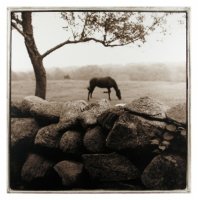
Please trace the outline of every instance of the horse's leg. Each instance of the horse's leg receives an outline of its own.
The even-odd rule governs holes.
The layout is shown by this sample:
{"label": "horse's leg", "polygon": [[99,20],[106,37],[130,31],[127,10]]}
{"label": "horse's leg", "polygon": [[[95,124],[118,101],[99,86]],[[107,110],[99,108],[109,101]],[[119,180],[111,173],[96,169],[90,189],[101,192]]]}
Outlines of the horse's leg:
{"label": "horse's leg", "polygon": [[111,100],[110,93],[111,93],[111,89],[109,88],[108,87],[108,92],[109,100]]}
{"label": "horse's leg", "polygon": [[96,87],[92,88],[92,89],[90,93],[90,97],[92,98],[92,94],[95,88]]}

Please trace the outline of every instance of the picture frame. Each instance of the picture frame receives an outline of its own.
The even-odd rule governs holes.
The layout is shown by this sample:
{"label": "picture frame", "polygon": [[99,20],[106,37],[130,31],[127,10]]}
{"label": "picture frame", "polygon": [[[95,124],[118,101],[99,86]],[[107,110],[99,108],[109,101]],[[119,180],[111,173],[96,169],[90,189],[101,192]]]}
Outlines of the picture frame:
{"label": "picture frame", "polygon": [[[67,181],[62,179],[59,177],[60,180],[57,180],[58,183],[57,184],[63,184],[57,189],[52,183],[52,186],[50,185],[49,187],[43,188],[43,184],[46,184],[49,180],[49,177],[57,179],[57,173],[61,176],[64,175],[62,167],[58,165],[57,167],[54,162],[57,162],[56,164],[59,162],[53,160],[54,158],[52,157],[57,157],[60,152],[59,150],[57,154],[56,150],[54,151],[54,148],[50,149],[51,147],[46,144],[41,149],[36,149],[37,147],[31,147],[34,148],[30,150],[27,150],[31,145],[28,143],[26,143],[30,138],[26,140],[25,145],[23,144],[24,135],[19,137],[22,137],[22,141],[19,141],[23,143],[19,143],[21,147],[22,144],[25,149],[22,148],[19,150],[20,154],[17,153],[17,149],[13,149],[17,140],[17,135],[19,132],[17,132],[18,124],[22,123],[21,127],[25,126],[30,127],[33,126],[33,130],[39,131],[39,129],[44,128],[46,125],[50,126],[49,122],[51,120],[53,121],[53,123],[57,123],[57,119],[56,116],[54,117],[54,115],[51,117],[48,116],[49,113],[46,114],[45,111],[49,109],[54,109],[53,107],[44,107],[47,106],[48,103],[47,102],[42,102],[42,100],[40,101],[39,99],[38,102],[40,103],[34,107],[32,107],[31,102],[33,104],[37,102],[37,99],[28,98],[22,101],[21,104],[17,102],[17,104],[13,104],[14,96],[17,96],[17,93],[25,91],[25,88],[20,86],[22,89],[20,90],[19,88],[14,88],[17,84],[12,84],[14,75],[12,74],[12,71],[14,69],[14,61],[12,59],[14,54],[16,51],[13,51],[13,46],[10,46],[14,44],[13,41],[15,40],[13,39],[13,30],[11,30],[12,23],[14,20],[17,25],[17,20],[21,20],[19,16],[18,18],[15,15],[13,19],[12,13],[25,12],[27,11],[32,13],[43,13],[43,14],[48,12],[52,13],[53,12],[63,12],[63,11],[73,12],[78,14],[79,12],[84,13],[84,12],[92,12],[97,14],[98,13],[110,13],[110,12],[121,13],[129,13],[135,12],[138,15],[139,13],[173,13],[174,14],[182,13],[185,14],[184,23],[187,25],[185,26],[185,38],[187,39],[181,43],[185,43],[185,53],[186,58],[185,59],[185,79],[184,82],[184,89],[182,94],[186,100],[184,103],[186,103],[185,109],[181,108],[181,111],[184,109],[184,112],[182,112],[182,114],[186,114],[186,125],[183,126],[183,122],[181,123],[174,119],[172,117],[168,118],[169,121],[167,121],[167,117],[161,118],[164,115],[162,113],[159,118],[154,117],[153,119],[151,115],[153,110],[153,107],[151,106],[150,111],[151,113],[148,114],[147,111],[145,115],[145,111],[144,112],[141,109],[140,110],[133,110],[130,106],[132,105],[130,103],[133,102],[132,104],[134,106],[136,105],[137,102],[137,108],[139,106],[141,107],[143,106],[140,102],[143,101],[144,103],[158,105],[158,101],[156,102],[152,98],[146,98],[141,99],[142,96],[140,96],[139,101],[136,101],[136,98],[133,98],[130,102],[128,99],[123,102],[125,105],[117,105],[123,107],[124,106],[126,112],[131,112],[134,115],[138,115],[138,120],[141,117],[145,118],[146,115],[146,120],[154,119],[155,122],[156,120],[167,124],[164,125],[165,126],[163,130],[163,135],[160,135],[160,138],[168,138],[168,141],[172,137],[173,134],[172,133],[177,132],[177,138],[179,133],[183,142],[183,136],[186,137],[186,143],[184,144],[187,145],[186,152],[183,153],[186,155],[186,157],[183,155],[182,159],[180,157],[174,157],[174,155],[171,154],[171,156],[169,154],[164,156],[162,159],[160,156],[159,161],[158,160],[156,162],[162,162],[162,167],[163,165],[167,164],[166,162],[164,163],[164,157],[167,159],[168,164],[170,163],[181,166],[185,165],[183,160],[185,160],[186,163],[186,169],[181,173],[186,174],[186,183],[185,183],[185,188],[175,188],[174,187],[170,189],[159,189],[160,186],[156,189],[151,187],[153,184],[152,182],[149,182],[150,179],[148,180],[149,183],[143,183],[144,189],[136,188],[136,189],[125,189],[125,187],[132,188],[134,182],[131,179],[128,181],[127,178],[124,179],[124,183],[121,181],[121,184],[119,183],[120,181],[120,176],[118,180],[115,178],[114,175],[115,172],[112,172],[113,175],[110,175],[109,179],[113,179],[110,181],[112,183],[108,184],[105,181],[109,182],[104,178],[104,180],[102,178],[103,186],[100,186],[101,183],[99,183],[97,181],[97,187],[92,189],[93,186],[95,183],[95,178],[100,180],[101,172],[99,171],[98,174],[93,175],[94,173],[93,171],[91,171],[91,168],[89,168],[89,165],[92,165],[93,167],[94,163],[97,163],[98,166],[100,163],[97,163],[97,159],[101,159],[100,162],[103,163],[108,163],[108,160],[111,160],[110,164],[115,161],[115,163],[124,162],[128,163],[128,160],[123,161],[124,158],[122,157],[126,155],[126,149],[128,150],[128,147],[126,148],[125,146],[123,149],[116,149],[116,146],[110,146],[113,145],[112,141],[110,140],[110,144],[108,144],[110,149],[113,148],[113,151],[109,152],[109,149],[107,151],[106,150],[102,150],[102,152],[99,151],[99,153],[97,151],[95,152],[91,149],[85,150],[85,154],[96,154],[96,153],[103,156],[102,157],[95,157],[91,159],[94,159],[93,163],[92,161],[90,161],[91,163],[87,164],[87,166],[85,168],[87,170],[85,174],[83,174],[82,176],[85,176],[85,178],[80,178],[84,180],[91,176],[91,180],[88,179],[89,181],[93,181],[94,183],[91,183],[90,185],[87,182],[88,186],[86,185],[88,189],[76,189],[74,193],[76,192],[81,192],[84,193],[88,192],[89,193],[99,193],[101,192],[108,193],[118,192],[118,193],[127,193],[140,192],[140,193],[148,192],[149,193],[155,193],[155,192],[189,192],[190,189],[190,184],[189,184],[190,176],[190,59],[189,59],[189,15],[190,15],[190,9],[189,8],[131,8],[132,7],[114,8],[32,8],[30,9],[28,8],[11,8],[8,10],[9,22],[10,22],[8,30],[10,30],[9,34],[9,49],[8,54],[11,56],[9,57],[9,69],[10,69],[9,74],[10,74],[10,79],[9,79],[10,89],[9,101],[10,101],[9,131],[16,131],[13,136],[9,137],[9,185],[8,184],[9,192],[71,192],[72,193],[74,188],[76,187],[71,186],[73,183],[70,186],[66,186],[67,189],[63,189],[64,181]],[[39,162],[44,163],[44,166],[43,167],[44,169],[49,167],[52,168],[53,165],[53,170],[57,170],[56,174],[54,172],[50,171],[49,174],[46,174],[50,176],[40,182],[38,180],[36,180],[36,184],[34,182],[31,176],[36,176],[36,174],[39,174],[38,170],[37,172],[32,172],[33,169],[42,168],[42,166],[37,166]],[[32,125],[32,122],[28,125],[29,122],[27,124],[23,125],[24,122],[19,122],[19,120],[17,120],[17,118],[20,118],[20,120],[25,117],[27,117],[26,115],[30,115],[28,113],[22,113],[28,111],[24,109],[25,106],[30,106],[29,109],[32,109],[32,111],[29,111],[33,117],[36,118],[37,122],[42,122],[39,124],[39,129],[37,130],[37,125]],[[85,164],[83,165],[83,168],[81,164],[81,159],[74,160],[73,157],[71,158],[72,161],[74,160],[75,162],[68,162],[60,163],[63,164],[63,168],[69,165],[69,169],[71,168],[71,165],[78,168],[78,170],[82,170],[82,168],[84,169]],[[19,164],[19,171],[21,172],[15,175],[15,166],[17,165],[13,164],[15,161],[12,155],[16,156],[17,161],[21,159],[22,152],[29,151],[30,155],[25,153],[24,158],[26,161],[21,161],[23,166]],[[90,110],[87,108],[84,110],[85,107],[88,106],[87,104],[85,107],[83,107],[83,112],[85,112],[82,117],[83,123],[81,124],[84,129],[85,132],[83,137],[85,137],[86,131],[88,131],[87,127],[92,128],[93,124],[90,125],[84,124],[85,121],[87,118],[84,119],[83,116],[86,116],[87,112],[86,109]],[[47,122],[45,120],[41,120],[40,116],[37,115],[37,106],[40,104],[43,107],[41,108],[42,116],[45,115],[45,117],[47,118]],[[101,97],[100,96],[105,97],[106,94],[101,94],[101,90],[97,90],[94,95],[95,96],[95,100],[93,100],[93,106],[96,100]],[[23,174],[23,182],[25,182],[25,186],[19,181],[21,185],[18,188],[15,186],[16,180],[20,179],[18,176],[21,176],[21,174]],[[120,71],[118,69],[116,73],[120,75],[118,77],[123,75],[124,79],[126,79],[126,71],[128,72],[128,74],[133,73],[129,71],[129,68],[125,69],[125,73]],[[157,141],[153,141],[156,146],[161,147],[157,149],[162,152],[156,154],[156,156],[158,155],[159,157],[163,151],[163,149],[165,146],[157,143]],[[71,107],[73,111],[74,108],[78,107],[79,105],[74,104],[69,104],[64,106],[66,106],[66,109],[69,109]],[[73,77],[77,77],[75,80],[78,80],[78,77],[81,77],[82,79],[83,71],[80,71],[80,75],[78,73],[75,74],[74,72]],[[45,161],[43,161],[43,155],[48,156],[51,154],[54,155],[47,160],[46,164]],[[58,46],[55,46],[44,53],[43,59],[48,53]],[[163,79],[165,77],[166,82],[167,81],[173,81],[169,79],[166,79],[165,73],[163,74],[164,76],[158,78],[161,79],[160,81],[165,81]],[[121,85],[121,91],[124,91],[124,85],[121,84],[121,80],[118,81],[119,85]],[[62,129],[65,131],[68,129],[64,127],[65,125],[61,124],[61,127],[59,127],[62,131]],[[65,158],[63,154],[64,159],[62,158],[62,155],[58,158],[58,161],[63,161]],[[51,97],[48,99],[49,101],[55,101],[56,98]],[[116,186],[115,187],[116,189],[113,189],[111,187],[114,187],[114,179],[116,179]],[[89,97],[89,92],[90,92],[91,84],[88,86],[88,97]],[[76,81],[71,82],[70,80],[66,80],[66,82],[69,81],[71,83],[71,85],[75,84]],[[38,144],[42,146],[42,138],[41,141],[37,140]],[[103,46],[108,45],[110,46],[111,44],[108,44],[108,41],[105,41],[106,43],[103,44]],[[64,151],[65,146],[67,144],[63,143],[62,151]],[[108,173],[104,175],[104,177],[110,174],[109,171],[110,169],[107,169]],[[71,99],[73,101],[81,100],[81,96],[79,100],[77,96],[77,99]],[[120,102],[117,99],[114,104],[120,104]],[[91,158],[89,156],[82,159],[89,160]],[[141,181],[143,181],[143,172],[141,172]],[[176,111],[173,109],[170,113],[175,114]],[[35,162],[35,167],[32,168],[31,164]],[[146,175],[144,174],[144,180],[145,182],[148,182],[145,180],[147,178]],[[105,169],[106,171],[105,164],[102,165],[103,170]],[[85,183],[79,183],[81,188]],[[179,171],[176,170],[176,177],[178,177],[177,173],[179,174]],[[83,100],[87,100],[87,93]],[[14,185],[14,189],[10,187],[12,183]],[[17,115],[22,114],[22,117],[17,117]],[[144,68],[144,65],[141,71],[147,70]],[[169,100],[172,103],[174,102],[174,99]],[[38,156],[42,152],[46,152],[44,154]],[[53,162],[47,162],[51,159],[53,160]],[[91,173],[88,176],[86,176],[87,171],[88,173]],[[11,121],[11,118],[16,118],[13,121]],[[103,73],[108,73],[103,69]],[[153,77],[151,72],[151,82]],[[116,155],[113,155],[114,151],[116,151]],[[159,174],[162,173],[163,175],[164,171],[161,172],[160,170]],[[149,138],[149,141],[154,139],[153,138]],[[68,19],[68,16],[65,16],[65,19]],[[85,75],[88,69],[85,69]],[[113,100],[113,91],[111,95]],[[41,135],[44,134],[45,136],[46,132],[43,133],[43,131]],[[17,154],[20,155],[19,158],[17,158]],[[79,188],[78,182],[76,188]],[[130,97],[131,91],[127,93],[129,94]],[[117,155],[117,153],[120,154],[121,151],[121,158],[120,155]],[[151,168],[156,165],[154,164],[151,166]],[[81,82],[79,84],[84,84],[84,82]],[[139,83],[137,83],[136,87],[138,87]],[[123,127],[126,128],[127,131],[129,127]],[[126,168],[128,169],[129,167],[127,164]],[[94,68],[94,71],[96,71],[97,68]],[[25,172],[22,173],[22,168]],[[176,186],[179,181],[176,181]],[[97,123],[99,115],[97,116]],[[119,123],[117,125],[119,130]],[[172,134],[165,134],[167,132]],[[85,146],[85,139],[83,141]],[[117,143],[116,145],[120,145],[120,143]],[[88,80],[86,82],[87,84],[89,83]],[[115,133],[117,129],[116,129],[116,125],[115,128]],[[32,174],[30,175],[29,172],[32,172]],[[107,189],[102,188],[102,187],[106,187]],[[73,37],[79,37],[74,35]],[[114,43],[112,45],[118,45]],[[29,55],[31,55],[31,52],[29,52]],[[146,81],[148,81],[148,77],[147,77]],[[28,95],[29,91],[26,91]],[[114,95],[114,99],[117,97]],[[140,122],[137,123],[142,123],[141,119]],[[65,136],[67,141],[68,140],[67,137]],[[151,161],[154,157],[148,161]],[[120,173],[126,173],[122,171]],[[149,70],[146,71],[148,74]],[[58,91],[56,88],[55,92]],[[80,94],[79,90],[77,93]],[[58,103],[57,107],[60,106]],[[92,18],[92,21],[90,21],[94,23]],[[73,25],[71,21],[71,26]],[[16,29],[17,27],[12,27]],[[23,33],[24,35],[28,33]],[[27,41],[26,46],[28,46]],[[178,74],[180,70],[177,71]],[[125,85],[130,83],[125,83]],[[109,93],[109,98],[110,98],[110,93]],[[22,105],[23,109],[20,107]],[[126,105],[128,105],[128,107],[125,107]],[[101,115],[104,111],[100,113]],[[144,142],[140,144],[143,145]],[[179,152],[179,154],[184,152]],[[111,160],[113,156],[113,161]],[[168,167],[173,167],[168,165]],[[12,173],[14,174],[14,179]],[[138,187],[140,186],[136,183]],[[180,89],[180,86],[177,87]],[[85,92],[82,94],[85,95]],[[64,123],[66,122],[63,119]],[[49,148],[46,150],[46,147]],[[171,179],[174,182],[174,179]],[[28,77],[28,81],[29,81],[29,77]],[[28,85],[23,83],[24,85]],[[184,90],[186,94],[184,94]],[[63,108],[61,107],[61,111]],[[90,113],[88,112],[88,116]],[[154,116],[156,113],[154,112]],[[186,130],[186,132],[182,130]],[[100,133],[96,133],[100,135]],[[35,142],[35,138],[34,138],[34,142]],[[28,148],[27,148],[27,144],[28,144]],[[176,155],[178,152],[176,151]],[[70,158],[70,154],[68,158]],[[127,155],[127,159],[129,155]],[[78,165],[76,165],[76,161]],[[54,168],[54,166],[56,166],[56,168]],[[61,179],[63,182],[61,183]],[[124,188],[124,189],[120,189],[120,188]],[[71,92],[74,93],[75,91]],[[110,101],[113,102],[114,100]],[[109,140],[110,136],[108,137]],[[26,162],[28,163],[25,165]],[[124,178],[122,177],[121,180]],[[29,27],[27,27],[27,30]],[[96,40],[99,40],[96,38]],[[101,40],[100,43],[102,43]],[[60,43],[60,45],[63,45]],[[32,47],[28,49],[31,49]],[[35,62],[32,60],[32,62]],[[112,72],[110,72],[110,75]],[[68,77],[67,75],[64,75]],[[177,77],[174,77],[176,79]],[[55,82],[52,82],[54,84]],[[61,84],[64,82],[61,82]],[[144,87],[147,85],[144,85]],[[137,92],[139,91],[139,88]],[[164,96],[161,99],[164,98]],[[70,99],[67,99],[69,101]],[[26,102],[29,102],[26,104]],[[65,117],[63,113],[63,116]],[[152,126],[155,126],[152,124]],[[144,125],[141,126],[144,127]],[[36,137],[36,135],[33,136]],[[49,142],[49,145],[51,141]],[[133,170],[130,168],[130,170]],[[107,188],[110,187],[110,189]],[[97,74],[102,74],[102,73]],[[107,107],[104,108],[106,109]],[[57,145],[56,143],[55,146]],[[90,147],[85,147],[90,148]],[[88,162],[88,161],[83,161]],[[54,88],[52,90],[54,90]],[[108,98],[108,96],[106,98]],[[143,114],[141,112],[143,112]],[[165,113],[167,115],[167,113]],[[60,140],[60,138],[58,140]],[[28,182],[30,182],[30,184]],[[106,186],[104,186],[106,184]]]}

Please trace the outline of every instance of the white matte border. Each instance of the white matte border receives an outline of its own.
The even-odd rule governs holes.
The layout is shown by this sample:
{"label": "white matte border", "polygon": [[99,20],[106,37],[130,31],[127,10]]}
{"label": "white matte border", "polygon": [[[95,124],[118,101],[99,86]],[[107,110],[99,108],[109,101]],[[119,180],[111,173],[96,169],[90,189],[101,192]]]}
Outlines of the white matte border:
{"label": "white matte border", "polygon": [[[1,24],[0,33],[0,77],[0,91],[1,96],[0,101],[0,108],[1,112],[0,117],[1,126],[0,151],[1,158],[0,165],[0,199],[5,200],[9,199],[20,200],[26,199],[30,200],[35,199],[61,199],[94,198],[98,199],[105,198],[118,199],[123,198],[130,199],[132,198],[137,199],[153,199],[151,200],[164,199],[166,200],[171,199],[177,200],[188,199],[197,199],[197,190],[196,192],[198,178],[197,173],[198,168],[197,161],[197,151],[198,131],[196,127],[197,120],[196,116],[198,109],[197,110],[198,94],[198,84],[197,71],[198,65],[197,60],[198,44],[197,40],[198,32],[197,19],[198,21],[198,8],[196,0],[127,0],[123,1],[107,0],[67,0],[28,0],[0,0],[0,20]],[[7,92],[7,7],[76,7],[109,7],[115,7],[154,7],[191,7],[191,33],[190,37],[191,53],[191,103],[191,138],[192,142],[191,144],[192,148],[191,155],[191,170],[192,168],[191,177],[191,193],[178,193],[174,194],[170,193],[146,194],[84,194],[7,194],[7,173],[8,168],[7,163],[7,137],[7,99],[8,97]]]}

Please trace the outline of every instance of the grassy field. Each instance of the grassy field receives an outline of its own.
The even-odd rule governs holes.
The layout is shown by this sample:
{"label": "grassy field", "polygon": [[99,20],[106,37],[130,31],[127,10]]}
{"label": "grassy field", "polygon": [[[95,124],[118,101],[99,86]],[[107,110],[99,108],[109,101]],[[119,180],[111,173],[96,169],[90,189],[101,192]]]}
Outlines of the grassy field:
{"label": "grassy field", "polygon": [[[186,102],[186,84],[183,82],[169,82],[135,81],[119,81],[117,82],[122,94],[122,100],[118,100],[113,89],[111,95],[112,100],[111,102],[112,104],[125,103],[131,102],[134,99],[145,96],[149,96],[157,99],[163,102],[167,105],[172,106],[181,103]],[[50,80],[47,84],[47,95],[46,99],[50,101],[57,101],[64,102],[70,100],[77,100],[81,99],[83,100],[87,100],[87,96],[88,90],[87,92],[88,81],[79,80]],[[11,100],[19,100],[28,95],[34,95],[35,85],[35,81],[29,80],[31,81],[11,81]],[[108,98],[108,94],[102,93],[106,89],[95,88],[93,95],[93,99],[90,100],[90,102],[94,102],[97,100],[104,98]]]}

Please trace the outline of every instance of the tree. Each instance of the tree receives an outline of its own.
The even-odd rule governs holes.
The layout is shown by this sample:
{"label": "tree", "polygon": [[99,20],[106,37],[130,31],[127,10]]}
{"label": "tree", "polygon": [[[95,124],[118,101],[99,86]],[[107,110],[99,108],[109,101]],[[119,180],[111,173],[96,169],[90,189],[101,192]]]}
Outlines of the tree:
{"label": "tree", "polygon": [[35,75],[36,85],[35,95],[45,99],[46,95],[46,72],[43,63],[43,59],[51,53],[65,45],[70,44],[82,43],[92,41],[102,44],[105,47],[112,47],[128,45],[137,41],[146,42],[146,37],[156,29],[160,27],[163,28],[163,24],[165,21],[165,16],[168,15],[163,13],[159,14],[150,14],[150,18],[149,20],[145,17],[145,13],[139,12],[106,12],[102,11],[96,12],[84,11],[86,12],[60,12],[61,16],[65,21],[66,25],[63,27],[66,32],[67,39],[61,43],[53,47],[41,55],[39,51],[35,42],[32,23],[32,11],[22,11],[20,12],[11,12],[11,26],[19,32],[24,38],[25,45],[33,67]]}

